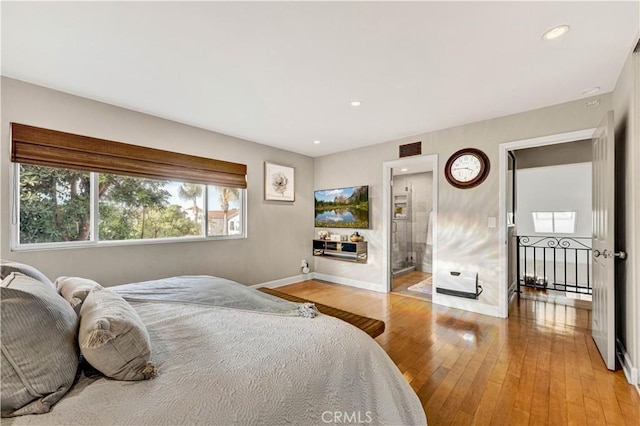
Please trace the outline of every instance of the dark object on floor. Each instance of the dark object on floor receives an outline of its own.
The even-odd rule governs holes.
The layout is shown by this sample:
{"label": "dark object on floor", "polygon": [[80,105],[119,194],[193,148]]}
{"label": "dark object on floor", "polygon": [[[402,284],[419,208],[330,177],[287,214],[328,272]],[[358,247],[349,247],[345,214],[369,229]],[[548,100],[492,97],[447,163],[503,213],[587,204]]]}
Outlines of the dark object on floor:
{"label": "dark object on floor", "polygon": [[319,311],[324,314],[338,318],[353,325],[362,330],[374,338],[383,333],[385,329],[385,323],[382,321],[362,316],[349,312],[328,306],[295,296],[280,292],[276,290],[264,287],[258,289],[259,291],[290,301],[300,303],[314,303]]}

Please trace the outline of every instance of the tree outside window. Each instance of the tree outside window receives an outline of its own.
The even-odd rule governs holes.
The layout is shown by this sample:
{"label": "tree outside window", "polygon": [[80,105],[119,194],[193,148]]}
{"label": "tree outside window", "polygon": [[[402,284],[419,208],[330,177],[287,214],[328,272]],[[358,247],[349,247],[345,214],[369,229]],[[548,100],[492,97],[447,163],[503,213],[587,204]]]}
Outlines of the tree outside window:
{"label": "tree outside window", "polygon": [[[202,230],[211,228],[211,223],[205,228],[204,224],[209,218],[203,214],[207,196],[215,195],[221,214],[221,233],[207,232],[208,236],[227,235],[242,235],[240,222],[235,221],[232,229],[228,226],[229,220],[242,217],[242,196],[245,190],[208,185],[205,192],[205,185],[164,180],[148,179],[110,174],[85,172],[66,169],[21,164],[19,168],[19,244],[25,244],[138,240],[205,236]],[[97,181],[97,211],[93,216],[98,220],[97,235],[92,235],[92,179]]]}

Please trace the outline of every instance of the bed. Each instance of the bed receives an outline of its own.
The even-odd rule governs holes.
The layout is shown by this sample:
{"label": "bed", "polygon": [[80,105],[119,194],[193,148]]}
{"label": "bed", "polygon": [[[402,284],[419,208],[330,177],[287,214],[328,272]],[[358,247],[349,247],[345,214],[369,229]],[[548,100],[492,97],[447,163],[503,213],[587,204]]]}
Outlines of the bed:
{"label": "bed", "polygon": [[8,425],[124,424],[139,425],[174,424],[266,425],[367,424],[411,425],[426,424],[426,417],[418,398],[384,350],[364,332],[336,318],[319,313],[310,319],[309,307],[282,300],[221,278],[198,276],[172,278],[107,288],[111,292],[121,295],[135,311],[146,327],[151,345],[151,357],[157,371],[156,378],[138,381],[120,381],[93,374],[81,373],[67,393],[46,413],[4,418],[2,422]]}

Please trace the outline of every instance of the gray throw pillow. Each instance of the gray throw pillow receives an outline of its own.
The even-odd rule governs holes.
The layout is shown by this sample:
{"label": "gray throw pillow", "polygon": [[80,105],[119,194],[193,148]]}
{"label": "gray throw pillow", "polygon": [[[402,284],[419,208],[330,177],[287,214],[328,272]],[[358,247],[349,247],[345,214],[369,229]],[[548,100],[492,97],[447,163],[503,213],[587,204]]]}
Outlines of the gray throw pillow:
{"label": "gray throw pillow", "polygon": [[46,413],[66,393],[73,383],[77,370],[79,357],[77,339],[78,317],[69,304],[58,294],[53,286],[15,271],[4,279],[0,288],[1,302],[1,417]]}
{"label": "gray throw pillow", "polygon": [[53,283],[41,272],[37,269],[29,265],[17,262],[0,259],[0,279],[4,280],[7,277],[14,272],[19,272],[30,277],[47,284],[53,286]]}
{"label": "gray throw pillow", "polygon": [[82,304],[91,290],[95,288],[103,289],[103,287],[95,281],[88,279],[76,277],[58,277],[54,284],[60,294],[68,301],[75,311],[75,312],[79,314]]}
{"label": "gray throw pillow", "polygon": [[96,288],[89,292],[80,310],[80,325],[78,338],[81,351],[86,360],[96,369],[108,377],[119,380],[144,380],[156,376],[156,368],[150,361],[151,353],[149,337],[145,326],[133,308],[120,296],[106,289]]}

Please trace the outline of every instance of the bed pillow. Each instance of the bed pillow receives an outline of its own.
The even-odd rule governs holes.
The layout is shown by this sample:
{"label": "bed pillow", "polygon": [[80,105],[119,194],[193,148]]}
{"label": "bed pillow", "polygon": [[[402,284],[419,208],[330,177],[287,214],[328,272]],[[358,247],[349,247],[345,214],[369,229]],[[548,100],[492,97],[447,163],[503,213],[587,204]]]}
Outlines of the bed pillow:
{"label": "bed pillow", "polygon": [[87,361],[96,369],[108,377],[119,380],[144,380],[156,376],[156,368],[150,361],[151,354],[149,337],[146,328],[133,308],[120,296],[104,288],[95,288],[89,292],[80,310],[80,325],[78,337],[81,351]]}
{"label": "bed pillow", "polygon": [[76,277],[60,277],[55,280],[55,285],[58,291],[71,305],[78,315],[82,304],[83,303],[90,291],[96,288],[102,289],[103,287],[95,281],[88,279]]}
{"label": "bed pillow", "polygon": [[35,268],[29,265],[24,264],[17,262],[4,260],[0,259],[0,279],[4,280],[7,277],[14,272],[18,272],[42,282],[49,285],[53,286],[53,283],[41,272]]}
{"label": "bed pillow", "polygon": [[18,272],[14,272],[5,278],[0,289],[1,309],[1,417],[46,413],[69,389],[73,383],[77,370],[79,357],[77,339],[78,317],[69,304],[58,294],[53,286]]}

